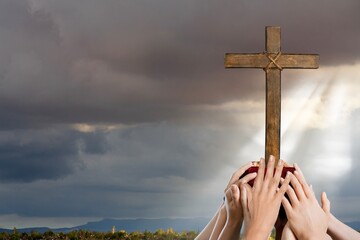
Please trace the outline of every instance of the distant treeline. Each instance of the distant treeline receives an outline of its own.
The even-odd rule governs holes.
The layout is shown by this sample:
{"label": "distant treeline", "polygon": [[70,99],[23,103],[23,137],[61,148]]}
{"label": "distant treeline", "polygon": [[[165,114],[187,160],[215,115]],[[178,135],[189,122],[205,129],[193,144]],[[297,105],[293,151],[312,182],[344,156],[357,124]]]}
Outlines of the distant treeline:
{"label": "distant treeline", "polygon": [[112,239],[123,240],[193,240],[197,236],[198,232],[193,231],[185,232],[174,232],[171,228],[165,231],[161,229],[154,232],[145,231],[143,232],[134,232],[128,233],[123,230],[112,233],[113,232],[97,232],[82,230],[72,231],[67,233],[48,231],[41,233],[34,231],[30,233],[23,232],[19,232],[15,229],[11,232],[4,232],[0,233],[0,240],[41,240],[39,239],[48,240],[101,240],[108,240]]}

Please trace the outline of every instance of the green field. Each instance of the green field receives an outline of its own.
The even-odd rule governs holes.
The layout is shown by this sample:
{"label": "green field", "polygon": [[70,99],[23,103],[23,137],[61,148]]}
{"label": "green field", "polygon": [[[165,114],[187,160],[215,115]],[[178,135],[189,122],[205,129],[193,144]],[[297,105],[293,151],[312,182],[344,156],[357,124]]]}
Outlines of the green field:
{"label": "green field", "polygon": [[125,231],[119,231],[114,233],[108,232],[95,232],[82,230],[76,231],[72,231],[68,233],[57,233],[50,231],[41,234],[37,232],[25,233],[21,233],[15,230],[11,233],[0,233],[0,240],[33,240],[37,239],[52,240],[56,240],[60,239],[67,240],[96,240],[107,239],[130,240],[191,240],[195,238],[198,233],[194,231],[186,232],[175,232],[171,229],[165,230],[165,231],[160,229],[154,232],[145,231],[143,232],[136,232],[128,233]]}

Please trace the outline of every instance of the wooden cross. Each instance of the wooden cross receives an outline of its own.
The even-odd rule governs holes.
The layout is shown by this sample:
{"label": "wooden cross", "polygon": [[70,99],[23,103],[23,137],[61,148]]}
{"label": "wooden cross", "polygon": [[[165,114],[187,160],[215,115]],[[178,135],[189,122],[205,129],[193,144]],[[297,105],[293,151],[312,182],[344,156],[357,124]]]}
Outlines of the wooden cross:
{"label": "wooden cross", "polygon": [[230,53],[225,53],[225,68],[263,68],[266,74],[266,125],[265,148],[265,159],[267,164],[270,155],[273,155],[277,162],[280,158],[280,146],[281,100],[281,71],[286,68],[295,69],[315,69],[319,67],[318,61],[320,56],[316,54],[285,54],[281,52],[280,43],[280,27],[267,26],[266,29],[266,51],[263,53],[248,54]]}

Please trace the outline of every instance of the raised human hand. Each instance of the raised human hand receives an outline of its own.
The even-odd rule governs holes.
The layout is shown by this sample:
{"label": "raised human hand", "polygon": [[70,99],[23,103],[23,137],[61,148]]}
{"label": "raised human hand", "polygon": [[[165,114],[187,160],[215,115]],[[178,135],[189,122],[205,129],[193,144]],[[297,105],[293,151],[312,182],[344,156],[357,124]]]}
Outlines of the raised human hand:
{"label": "raised human hand", "polygon": [[359,239],[360,239],[360,233],[357,231],[348,226],[335,217],[330,211],[330,202],[327,197],[327,195],[323,192],[321,197],[322,207],[322,208],[327,215],[329,220],[329,225],[327,231],[328,235],[329,235],[328,239],[338,240]]}
{"label": "raised human hand", "polygon": [[239,179],[248,168],[252,166],[251,161],[245,165],[241,167],[235,172],[233,174],[225,190],[225,196],[226,218],[226,222],[222,232],[219,237],[219,239],[238,239],[243,220],[243,209],[241,205],[240,197],[240,193],[239,184],[247,184],[247,182],[253,180],[257,175],[257,173],[251,173],[246,175],[240,179]]}
{"label": "raised human hand", "polygon": [[240,199],[240,191],[238,186],[234,184],[230,186],[230,188],[226,191],[225,196],[225,204],[227,213],[227,217],[225,225],[219,237],[219,239],[229,240],[232,239],[236,240],[239,239],[240,231],[243,220],[243,213],[241,204]]}
{"label": "raised human hand", "polygon": [[264,159],[260,159],[260,165],[258,171],[258,175],[255,180],[254,184],[252,188],[247,184],[245,183],[241,185],[241,198],[244,214],[244,223],[245,227],[243,236],[247,239],[265,239],[270,233],[277,218],[282,199],[289,183],[290,178],[287,176],[279,190],[279,184],[284,163],[281,159],[279,161],[274,174],[275,160],[273,156],[270,157],[267,168],[267,172],[265,176],[265,163]]}
{"label": "raised human hand", "polygon": [[[229,218],[229,214],[230,206],[234,207],[233,205],[236,200],[231,199],[233,198],[235,196],[239,202],[240,203],[240,190],[239,188],[241,184],[245,184],[252,180],[257,176],[256,172],[248,174],[240,178],[240,176],[242,176],[246,170],[252,166],[252,162],[250,162],[241,167],[233,173],[225,190],[225,197],[227,197],[225,202],[227,207],[227,215]],[[241,207],[237,209],[237,213],[239,220],[243,221],[243,211],[241,205],[239,206]],[[228,201],[229,201],[231,200],[231,204],[229,205]],[[228,195],[231,193],[233,195]],[[231,196],[232,198],[229,197]]]}
{"label": "raised human hand", "polygon": [[294,233],[298,239],[326,239],[326,232],[328,225],[328,217],[324,210],[320,206],[316,198],[314,193],[311,188],[307,183],[299,167],[295,164],[295,169],[294,175],[290,174],[292,187],[289,185],[287,188],[286,193],[288,194],[289,200],[283,196],[282,203],[284,207],[288,219],[288,223],[291,229]]}
{"label": "raised human hand", "polygon": [[[213,217],[205,227],[199,234],[196,238],[197,240],[201,240],[218,239],[219,235],[225,230],[225,226],[228,217],[227,210],[225,205],[227,201],[224,197],[224,203],[222,203],[219,209],[218,209]],[[242,182],[248,182],[256,177],[256,173],[249,174],[239,179],[248,168],[252,166],[251,161],[245,165],[241,167],[236,171],[232,175],[224,191],[226,195],[226,193],[230,188],[232,184],[238,185]],[[238,218],[242,223],[243,219],[243,213],[241,207],[236,214],[238,214]],[[227,225],[226,232],[232,230]]]}

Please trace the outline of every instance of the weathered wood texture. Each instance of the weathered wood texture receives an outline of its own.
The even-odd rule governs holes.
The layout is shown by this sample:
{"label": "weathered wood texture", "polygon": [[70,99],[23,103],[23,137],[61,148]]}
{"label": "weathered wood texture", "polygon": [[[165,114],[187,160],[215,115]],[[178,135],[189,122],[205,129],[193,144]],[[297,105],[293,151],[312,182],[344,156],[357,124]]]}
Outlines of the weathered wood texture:
{"label": "weathered wood texture", "polygon": [[257,53],[253,54],[249,53],[225,53],[225,68],[263,68],[266,74],[266,125],[265,148],[265,157],[267,163],[270,155],[274,155],[277,162],[280,158],[280,150],[281,116],[281,70],[286,69],[315,69],[319,67],[319,55],[315,54],[284,54],[281,52],[280,39],[281,41],[280,27],[266,27],[266,36],[265,47],[266,51],[263,53]]}
{"label": "weathered wood texture", "polygon": [[[234,53],[228,53],[225,57],[225,68],[266,68],[269,63],[269,60],[264,53],[254,54],[250,54],[244,53],[246,54]],[[314,69],[318,68],[319,55],[301,54],[282,54],[276,61],[282,68],[293,69]],[[275,54],[268,54],[273,58],[277,55]],[[274,64],[271,68],[278,68]]]}
{"label": "weathered wood texture", "polygon": [[[268,63],[267,67],[273,66],[277,68],[272,68],[266,69],[266,123],[265,150],[265,159],[267,164],[270,155],[274,155],[277,162],[280,157],[280,146],[281,138],[280,134],[281,122],[281,73],[279,68],[268,59]],[[280,27],[266,27],[266,38],[265,45],[267,53],[273,53],[277,54],[281,52],[280,41],[281,40]]]}
{"label": "weathered wood texture", "polygon": [[266,111],[265,148],[265,157],[267,163],[270,155],[274,155],[277,162],[280,157],[281,123],[281,71],[278,69],[272,69],[266,72]]}

